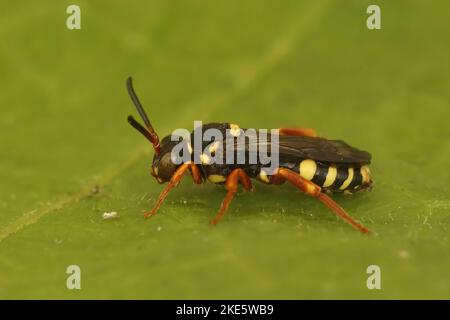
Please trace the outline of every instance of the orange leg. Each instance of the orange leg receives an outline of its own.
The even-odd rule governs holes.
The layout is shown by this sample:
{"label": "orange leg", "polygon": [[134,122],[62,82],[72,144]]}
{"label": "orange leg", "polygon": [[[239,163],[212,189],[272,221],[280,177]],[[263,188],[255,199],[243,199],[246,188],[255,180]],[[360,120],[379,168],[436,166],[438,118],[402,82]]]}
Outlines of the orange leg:
{"label": "orange leg", "polygon": [[198,166],[194,164],[189,164],[190,166],[190,172],[195,184],[200,184],[203,182],[203,178],[200,170]]}
{"label": "orange leg", "polygon": [[152,210],[145,213],[143,218],[147,218],[154,215],[160,207],[164,200],[167,196],[170,190],[177,186],[188,169],[190,169],[190,171],[195,183],[202,183],[202,177],[199,168],[195,164],[191,163],[184,163],[178,168],[174,174],[166,187],[164,188],[159,197],[156,204]]}
{"label": "orange leg", "polygon": [[299,136],[317,137],[317,134],[315,130],[310,128],[280,128],[279,131],[279,135]]}
{"label": "orange leg", "polygon": [[284,168],[280,168],[276,174],[284,178],[303,192],[310,196],[315,197],[323,203],[338,216],[356,229],[365,234],[369,233],[368,229],[356,221],[349,215],[345,211],[345,210],[329,197],[325,193],[321,192],[321,188],[312,182],[302,177],[297,173],[291,170]]}
{"label": "orange leg", "polygon": [[238,185],[240,182],[244,189],[248,190],[252,190],[252,185],[250,180],[246,173],[241,169],[234,169],[227,178],[225,183],[225,187],[227,191],[227,193],[222,203],[219,211],[215,217],[211,222],[211,224],[215,225],[222,219],[226,212],[238,188]]}

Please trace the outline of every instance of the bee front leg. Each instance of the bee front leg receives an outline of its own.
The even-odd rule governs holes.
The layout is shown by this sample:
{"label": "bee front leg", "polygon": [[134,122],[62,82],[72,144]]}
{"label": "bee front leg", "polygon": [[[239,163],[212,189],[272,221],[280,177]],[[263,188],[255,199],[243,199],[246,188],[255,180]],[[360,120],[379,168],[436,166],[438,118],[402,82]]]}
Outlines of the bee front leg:
{"label": "bee front leg", "polygon": [[289,169],[285,168],[279,168],[275,176],[280,176],[288,181],[295,186],[300,190],[310,196],[315,197],[324,204],[339,217],[352,226],[356,229],[365,234],[369,233],[369,230],[361,224],[356,221],[348,214],[347,214],[343,208],[328,196],[322,192],[321,187],[306,179],[302,177],[297,173]]}
{"label": "bee front leg", "polygon": [[244,189],[248,190],[252,190],[252,184],[248,176],[243,169],[234,169],[228,176],[225,183],[225,187],[227,191],[227,193],[222,203],[219,211],[213,220],[211,220],[211,224],[215,225],[222,219],[226,212],[230,204],[233,199],[235,194],[237,191],[239,182],[243,187]]}
{"label": "bee front leg", "polygon": [[177,186],[188,169],[189,168],[195,183],[202,183],[202,177],[200,172],[198,168],[195,164],[189,163],[183,163],[175,172],[168,184],[163,190],[160,195],[153,209],[149,211],[144,214],[144,218],[148,218],[154,215],[160,207],[164,200],[167,196],[170,190]]}

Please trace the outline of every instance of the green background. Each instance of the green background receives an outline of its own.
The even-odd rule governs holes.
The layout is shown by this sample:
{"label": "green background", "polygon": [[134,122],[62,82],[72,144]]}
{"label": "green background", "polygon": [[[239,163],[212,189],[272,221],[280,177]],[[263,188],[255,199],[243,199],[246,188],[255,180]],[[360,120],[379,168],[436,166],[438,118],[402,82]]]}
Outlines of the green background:
{"label": "green background", "polygon": [[[366,29],[366,7],[375,1],[135,1],[75,1],[81,8],[82,30],[68,31],[65,25],[67,6],[73,1],[4,1],[0,13],[0,229],[0,298],[279,298],[298,299],[321,298],[450,298],[449,191],[450,169],[450,1],[376,1],[382,11],[382,30]],[[171,194],[157,216],[147,221],[141,215],[152,206],[162,187],[148,174],[152,151],[147,142],[126,123],[126,115],[135,112],[125,90],[125,78],[132,74],[135,86],[158,132],[163,136],[180,127],[191,129],[194,120],[240,123],[241,127],[272,128],[297,125],[316,128],[320,135],[344,140],[373,154],[374,191],[336,199],[348,212],[375,232],[370,236],[361,235],[330,213],[323,205],[286,185],[278,187],[255,184],[255,193],[239,193],[224,220],[215,228],[207,223],[214,216],[226,191],[211,184],[196,186],[188,178]],[[66,289],[66,268],[73,263],[81,267],[81,290]],[[366,268],[373,264],[381,266],[382,290],[368,290]],[[119,211],[120,219],[102,220],[102,212]]]}

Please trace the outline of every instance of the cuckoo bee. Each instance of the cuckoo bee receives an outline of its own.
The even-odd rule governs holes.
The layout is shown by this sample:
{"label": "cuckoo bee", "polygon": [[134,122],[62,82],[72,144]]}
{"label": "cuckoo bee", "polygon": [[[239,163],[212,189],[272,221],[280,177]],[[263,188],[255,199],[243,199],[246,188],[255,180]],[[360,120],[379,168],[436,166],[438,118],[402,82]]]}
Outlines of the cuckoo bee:
{"label": "cuckoo bee", "polygon": [[[195,184],[200,184],[207,180],[213,183],[224,185],[227,192],[225,197],[217,214],[211,223],[216,224],[223,218],[240,184],[244,190],[252,190],[251,177],[263,183],[277,185],[288,182],[307,195],[316,198],[338,216],[353,227],[363,233],[369,233],[368,229],[354,219],[328,195],[335,193],[352,193],[369,189],[372,184],[371,174],[368,166],[372,156],[367,152],[359,150],[340,140],[329,140],[318,136],[313,129],[305,128],[279,128],[277,135],[277,145],[278,167],[271,172],[264,171],[265,166],[259,163],[209,164],[205,150],[215,148],[215,144],[203,143],[193,148],[200,148],[200,161],[187,161],[176,164],[171,156],[172,150],[179,141],[173,141],[170,135],[160,140],[149,120],[133,88],[131,76],[126,82],[129,95],[145,125],[144,127],[130,115],[127,121],[151,142],[155,152],[151,168],[151,173],[159,183],[167,183],[159,197],[153,209],[143,215],[147,218],[153,216],[158,210],[172,188],[177,186],[184,175],[189,171]],[[208,128],[213,128],[223,132],[227,130],[239,134],[240,129],[237,125],[228,123],[209,123],[193,130],[204,130]],[[245,140],[241,148],[249,153],[253,143],[259,145],[266,142]],[[192,146],[188,145],[189,149],[192,154]]]}

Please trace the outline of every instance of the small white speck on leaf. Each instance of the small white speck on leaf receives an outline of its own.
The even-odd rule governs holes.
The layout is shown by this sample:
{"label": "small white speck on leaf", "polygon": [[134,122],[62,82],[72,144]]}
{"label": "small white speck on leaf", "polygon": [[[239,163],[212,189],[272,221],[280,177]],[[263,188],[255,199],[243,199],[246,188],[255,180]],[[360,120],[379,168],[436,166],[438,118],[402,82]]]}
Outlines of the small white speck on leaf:
{"label": "small white speck on leaf", "polygon": [[161,225],[160,227],[159,225],[157,228],[157,231],[161,231],[162,229]]}
{"label": "small white speck on leaf", "polygon": [[403,249],[398,252],[398,256],[402,259],[406,259],[410,257],[410,253],[406,250]]}
{"label": "small white speck on leaf", "polygon": [[102,216],[103,219],[105,220],[119,218],[120,216],[117,212],[113,211],[111,212],[104,212]]}

